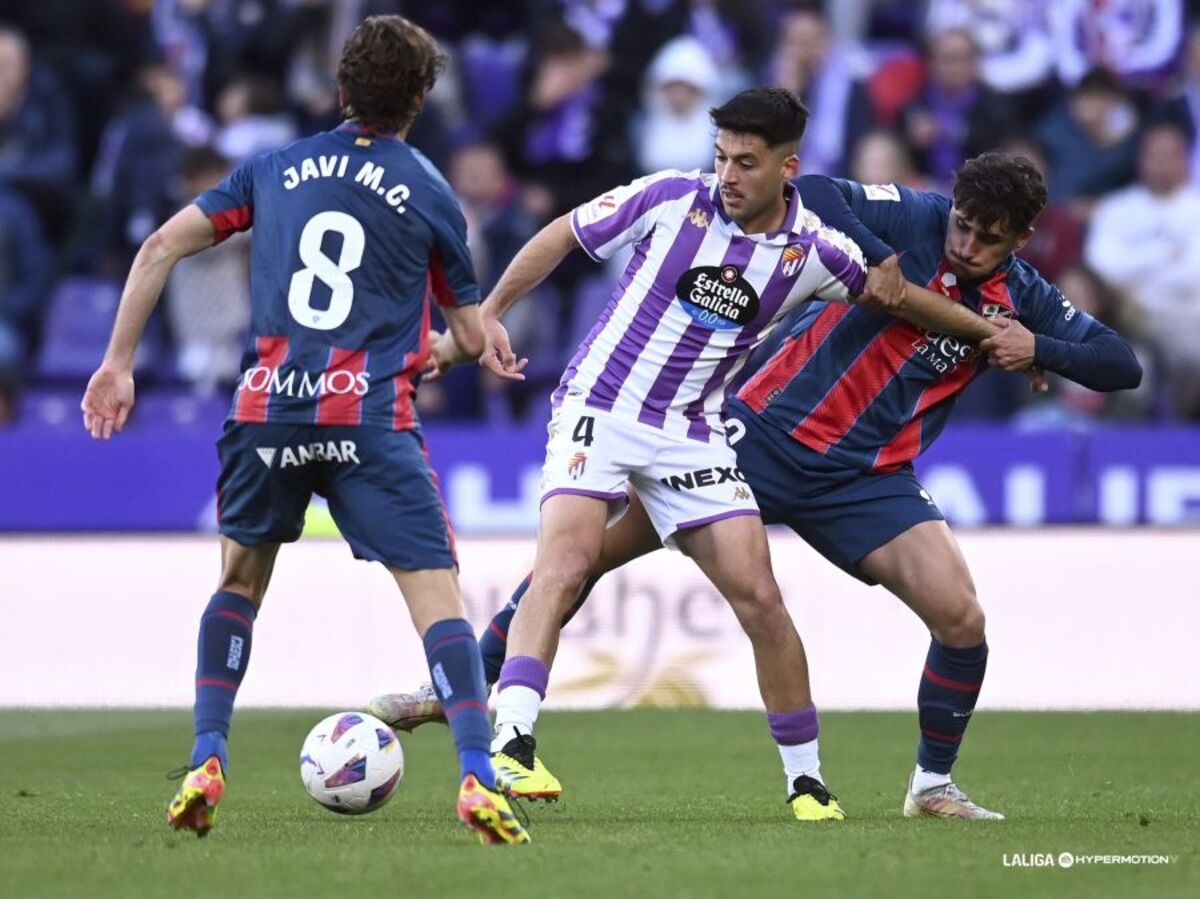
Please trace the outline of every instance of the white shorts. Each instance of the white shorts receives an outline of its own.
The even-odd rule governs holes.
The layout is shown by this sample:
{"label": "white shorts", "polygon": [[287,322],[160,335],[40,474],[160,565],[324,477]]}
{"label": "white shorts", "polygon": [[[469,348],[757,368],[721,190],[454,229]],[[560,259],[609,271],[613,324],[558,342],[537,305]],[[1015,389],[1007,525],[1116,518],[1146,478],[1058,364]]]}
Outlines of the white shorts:
{"label": "white shorts", "polygon": [[541,501],[561,493],[589,496],[605,500],[610,504],[610,525],[624,513],[627,503],[626,484],[633,483],[661,540],[673,549],[675,532],[732,516],[760,514],[755,499],[739,468],[734,450],[722,439],[708,443],[672,436],[659,429],[574,403],[556,410],[548,426],[548,441],[541,486]]}

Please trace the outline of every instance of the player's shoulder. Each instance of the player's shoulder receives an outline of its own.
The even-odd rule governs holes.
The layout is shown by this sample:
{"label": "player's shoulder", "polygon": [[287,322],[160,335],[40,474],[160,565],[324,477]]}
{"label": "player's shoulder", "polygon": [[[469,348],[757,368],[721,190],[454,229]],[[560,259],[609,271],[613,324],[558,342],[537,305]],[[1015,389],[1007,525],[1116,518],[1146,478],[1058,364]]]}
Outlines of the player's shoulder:
{"label": "player's shoulder", "polygon": [[1064,302],[1063,294],[1057,286],[1047,279],[1029,262],[1013,254],[1002,266],[1003,282],[1017,311],[1021,312],[1048,303],[1056,305]]}
{"label": "player's shoulder", "polygon": [[865,269],[866,263],[862,250],[856,242],[843,231],[825,222],[812,210],[804,208],[798,213],[795,229],[817,249],[819,255],[831,250],[842,254]]}
{"label": "player's shoulder", "polygon": [[717,183],[717,176],[712,173],[705,173],[699,170],[683,171],[675,169],[667,169],[644,175],[627,184],[626,191],[631,194],[639,194],[644,193],[651,196],[678,197],[701,191],[711,194]]}

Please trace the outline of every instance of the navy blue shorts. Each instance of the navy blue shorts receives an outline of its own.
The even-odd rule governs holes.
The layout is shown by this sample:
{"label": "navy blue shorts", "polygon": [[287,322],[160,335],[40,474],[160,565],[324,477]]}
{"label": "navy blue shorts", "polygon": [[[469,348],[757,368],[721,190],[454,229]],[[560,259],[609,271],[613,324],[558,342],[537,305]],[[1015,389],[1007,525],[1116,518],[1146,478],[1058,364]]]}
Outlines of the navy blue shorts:
{"label": "navy blue shorts", "polygon": [[356,557],[405,570],[452,568],[456,565],[453,538],[440,494],[419,433],[373,427],[227,422],[217,446],[222,468],[218,483],[218,510],[220,533],[245,546],[298,540],[303,528],[305,512],[314,493],[326,498],[331,515]]}
{"label": "navy blue shorts", "polygon": [[789,527],[829,561],[868,584],[875,584],[858,569],[863,558],[920,522],[945,519],[927,492],[922,488],[909,467],[890,473],[871,473],[837,463],[810,449],[762,421],[740,401],[732,399],[726,412],[746,429],[743,436],[730,432],[741,470],[754,493],[765,524],[782,524]]}

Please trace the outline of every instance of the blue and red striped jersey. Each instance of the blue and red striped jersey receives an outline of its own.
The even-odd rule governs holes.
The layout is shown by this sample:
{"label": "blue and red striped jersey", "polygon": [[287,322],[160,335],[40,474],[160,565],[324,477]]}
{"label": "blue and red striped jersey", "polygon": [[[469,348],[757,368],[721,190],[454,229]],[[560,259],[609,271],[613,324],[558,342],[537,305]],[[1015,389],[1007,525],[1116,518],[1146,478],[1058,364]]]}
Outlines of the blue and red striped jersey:
{"label": "blue and red striped jersey", "polygon": [[[959,394],[986,365],[976,348],[957,338],[923,331],[914,325],[864,306],[813,302],[808,306],[778,350],[740,390],[737,397],[753,411],[807,447],[844,464],[865,470],[888,471],[907,465],[941,434]],[[1057,289],[1024,261],[1011,255],[991,277],[980,283],[959,283],[945,261],[943,253],[951,199],[892,185],[862,185],[855,182],[836,181],[850,207],[864,225],[897,251],[904,277],[966,304],[984,317],[1014,317],[1035,333],[1077,342],[1098,322],[1074,308]]]}
{"label": "blue and red striped jersey", "polygon": [[427,159],[403,141],[346,123],[333,131],[321,133],[257,156],[238,167],[219,185],[194,200],[212,221],[218,242],[233,233],[252,228],[251,325],[230,417],[236,421],[378,426],[399,430],[418,427],[413,398],[427,356],[432,298],[443,307],[477,303],[480,297],[466,240],[465,218],[447,182]]}

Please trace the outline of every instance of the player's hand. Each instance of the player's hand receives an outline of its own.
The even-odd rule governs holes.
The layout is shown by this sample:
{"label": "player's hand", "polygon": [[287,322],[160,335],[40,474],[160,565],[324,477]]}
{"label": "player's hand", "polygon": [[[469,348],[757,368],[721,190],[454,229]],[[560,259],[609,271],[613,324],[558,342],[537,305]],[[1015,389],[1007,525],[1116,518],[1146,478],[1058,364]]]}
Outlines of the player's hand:
{"label": "player's hand", "polygon": [[1033,367],[1035,351],[1035,336],[1017,320],[998,318],[991,322],[1000,329],[998,333],[980,342],[979,349],[986,354],[990,365],[1005,371],[1013,372],[1026,371]]}
{"label": "player's hand", "polygon": [[898,256],[894,254],[877,265],[868,268],[865,287],[859,299],[860,303],[881,311],[887,312],[897,310],[902,307],[905,297],[906,283],[900,269]]}
{"label": "player's hand", "polygon": [[114,432],[120,433],[123,429],[134,404],[135,394],[132,368],[105,362],[91,377],[81,403],[84,426],[94,439],[109,440]]}
{"label": "player's hand", "polygon": [[431,329],[428,334],[429,352],[422,375],[422,381],[427,382],[437,380],[455,364],[457,346],[453,344],[453,337],[449,331],[442,333]]}
{"label": "player's hand", "polygon": [[526,380],[523,371],[529,361],[526,357],[518,359],[512,350],[506,328],[495,318],[484,316],[482,321],[485,337],[485,347],[479,361],[481,365],[502,379],[521,381]]}

